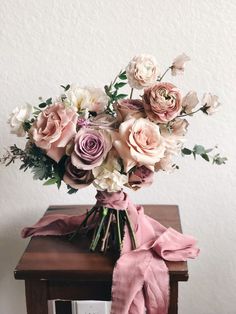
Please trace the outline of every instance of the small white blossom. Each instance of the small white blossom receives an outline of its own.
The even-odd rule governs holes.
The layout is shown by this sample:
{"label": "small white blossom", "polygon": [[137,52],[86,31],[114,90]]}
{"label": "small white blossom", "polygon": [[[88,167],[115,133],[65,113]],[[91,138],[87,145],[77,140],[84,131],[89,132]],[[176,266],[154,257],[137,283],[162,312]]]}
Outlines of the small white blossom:
{"label": "small white blossom", "polygon": [[64,95],[66,96],[65,102],[76,108],[76,110],[81,111],[93,111],[97,113],[101,113],[105,110],[108,103],[108,96],[104,93],[102,89],[89,87],[90,88],[81,88],[78,86],[71,86],[68,91],[66,91]]}
{"label": "small white blossom", "polygon": [[26,133],[23,127],[23,123],[29,119],[32,113],[32,106],[29,104],[23,104],[23,105],[16,107],[10,115],[8,121],[8,122],[10,125],[12,134],[16,134],[18,137],[22,137],[25,136],[25,132]]}
{"label": "small white blossom", "polygon": [[199,98],[198,100],[197,93],[194,91],[190,91],[183,97],[182,102],[182,108],[184,109],[185,113],[190,114],[197,105],[199,102]]}
{"label": "small white blossom", "polygon": [[209,115],[211,115],[218,111],[219,106],[221,105],[218,100],[218,96],[214,95],[213,95],[210,93],[205,93],[203,96],[202,102],[202,106],[204,106],[204,112],[208,114]]}
{"label": "small white blossom", "polygon": [[182,53],[182,54],[176,57],[173,62],[171,68],[171,73],[174,77],[175,76],[179,74],[183,74],[185,66],[185,63],[188,61],[190,61],[190,58],[184,53]]}

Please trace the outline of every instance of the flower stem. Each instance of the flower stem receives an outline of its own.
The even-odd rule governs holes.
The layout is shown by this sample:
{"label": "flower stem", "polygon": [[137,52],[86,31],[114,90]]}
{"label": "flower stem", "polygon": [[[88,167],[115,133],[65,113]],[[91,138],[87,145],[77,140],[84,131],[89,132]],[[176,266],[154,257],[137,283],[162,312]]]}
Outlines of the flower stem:
{"label": "flower stem", "polygon": [[133,95],[133,90],[135,89],[131,88],[130,97],[131,100]]}
{"label": "flower stem", "polygon": [[165,72],[164,72],[160,78],[158,78],[159,83],[161,80],[162,82],[162,80],[167,73],[171,68],[172,67],[168,67]]}
{"label": "flower stem", "polygon": [[125,214],[127,219],[127,224],[130,234],[133,247],[133,249],[136,249],[137,247],[137,245],[134,231],[132,225],[131,221],[130,220],[129,215],[127,210],[125,210]]}
{"label": "flower stem", "polygon": [[116,210],[116,220],[117,230],[119,245],[119,249],[121,249],[121,242],[122,244],[121,236],[120,223],[119,214],[119,210]]}
{"label": "flower stem", "polygon": [[98,242],[100,238],[102,228],[106,217],[108,213],[108,209],[107,207],[103,207],[102,216],[98,229],[96,233],[95,238],[92,242],[90,248],[93,252],[96,249]]}
{"label": "flower stem", "polygon": [[101,252],[105,252],[104,251],[106,247],[107,240],[109,236],[109,231],[112,219],[112,211],[113,210],[109,209],[108,218],[107,226],[106,227],[105,234],[102,240],[102,243]]}
{"label": "flower stem", "polygon": [[179,118],[187,116],[191,116],[198,112],[202,110],[203,107],[201,107],[195,111],[192,112],[187,114],[188,113],[181,115],[177,116],[177,118]]}

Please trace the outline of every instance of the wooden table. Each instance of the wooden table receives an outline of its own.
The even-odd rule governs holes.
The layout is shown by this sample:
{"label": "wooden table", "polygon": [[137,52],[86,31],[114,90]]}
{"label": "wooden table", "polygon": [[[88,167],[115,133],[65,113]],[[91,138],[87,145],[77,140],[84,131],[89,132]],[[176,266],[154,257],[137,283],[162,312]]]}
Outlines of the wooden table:
{"label": "wooden table", "polygon": [[[36,237],[31,239],[16,268],[14,274],[16,279],[25,280],[25,287],[27,311],[28,314],[47,314],[48,310],[47,301],[55,299],[72,300],[111,300],[111,290],[112,274],[115,261],[111,254],[103,255],[99,253],[91,253],[88,249],[88,243],[86,239],[73,243],[68,242],[64,237]],[[170,276],[170,299],[169,314],[178,314],[178,281],[188,281],[188,271],[186,262],[166,262]],[[145,212],[152,217],[167,227],[170,226],[181,233],[181,226],[178,207],[174,205],[145,205]],[[68,206],[50,206],[46,213],[47,214],[59,212],[61,213],[74,214],[81,213],[92,206],[89,205],[77,206],[76,205]]]}

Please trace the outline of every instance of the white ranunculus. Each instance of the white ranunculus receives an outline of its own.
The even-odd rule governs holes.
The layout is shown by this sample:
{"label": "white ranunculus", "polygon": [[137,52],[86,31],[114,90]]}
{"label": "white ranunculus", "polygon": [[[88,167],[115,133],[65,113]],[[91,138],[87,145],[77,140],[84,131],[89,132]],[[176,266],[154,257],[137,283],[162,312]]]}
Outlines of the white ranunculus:
{"label": "white ranunculus", "polygon": [[211,115],[218,111],[219,106],[221,105],[218,100],[218,96],[214,95],[213,95],[210,93],[206,93],[203,95],[202,104],[204,107],[204,112],[208,114],[209,115]]}
{"label": "white ranunculus", "polygon": [[16,107],[10,115],[8,121],[8,122],[10,125],[12,134],[16,134],[19,137],[23,137],[25,134],[26,133],[23,127],[23,123],[28,120],[29,120],[33,110],[32,106],[29,104],[23,104],[23,105]]}
{"label": "white ranunculus", "polygon": [[199,102],[199,98],[198,100],[197,93],[194,91],[190,91],[183,97],[182,102],[182,108],[184,109],[185,113],[190,114],[197,105]]}
{"label": "white ranunculus", "polygon": [[94,112],[99,113],[103,112],[105,110],[108,103],[108,97],[102,89],[89,87],[90,88],[81,88],[78,86],[71,86],[69,90],[65,92],[65,96],[66,96],[65,102],[69,103],[70,105],[74,107],[79,111],[89,110]]}
{"label": "white ranunculus", "polygon": [[179,74],[183,74],[185,66],[185,63],[188,61],[190,61],[190,58],[184,53],[182,53],[182,54],[176,57],[173,62],[171,68],[171,73],[174,77],[175,76]]}
{"label": "white ranunculus", "polygon": [[111,151],[109,157],[108,155],[107,162],[106,162],[100,166],[95,168],[92,170],[94,178],[93,184],[97,190],[104,191],[112,192],[116,192],[120,191],[123,187],[123,185],[128,183],[128,176],[120,173],[121,169],[121,167],[118,161],[114,156],[113,152]]}
{"label": "white ranunculus", "polygon": [[129,85],[133,88],[140,89],[142,89],[151,86],[157,79],[159,72],[159,71],[155,57],[145,54],[141,54],[136,56],[131,60],[126,68],[126,73]]}

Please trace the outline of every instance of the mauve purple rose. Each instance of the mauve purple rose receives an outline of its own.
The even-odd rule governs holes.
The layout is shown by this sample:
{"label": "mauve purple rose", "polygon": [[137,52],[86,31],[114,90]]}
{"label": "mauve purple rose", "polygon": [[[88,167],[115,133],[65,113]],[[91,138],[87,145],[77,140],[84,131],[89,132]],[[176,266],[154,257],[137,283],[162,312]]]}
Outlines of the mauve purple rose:
{"label": "mauve purple rose", "polygon": [[75,137],[74,142],[74,150],[71,155],[71,161],[74,166],[80,169],[86,170],[90,170],[96,167],[100,166],[105,159],[108,153],[112,147],[112,142],[111,135],[106,130],[100,129],[95,129],[82,127],[78,132]]}
{"label": "mauve purple rose", "polygon": [[133,173],[132,171],[129,175],[128,183],[130,187],[131,187],[135,190],[140,188],[143,187],[151,185],[153,183],[154,173],[153,171],[144,166],[140,166],[135,169]]}
{"label": "mauve purple rose", "polygon": [[65,165],[65,173],[63,179],[64,182],[70,186],[75,189],[80,189],[86,187],[92,183],[94,179],[94,177],[91,170],[85,170],[76,168],[71,162],[71,160],[72,159],[68,158]]}

